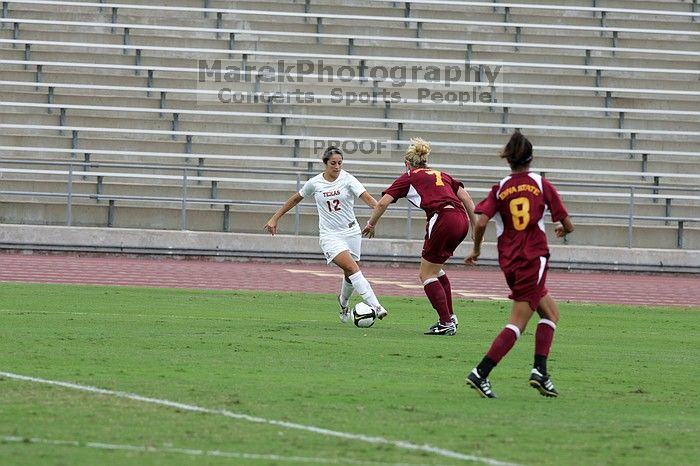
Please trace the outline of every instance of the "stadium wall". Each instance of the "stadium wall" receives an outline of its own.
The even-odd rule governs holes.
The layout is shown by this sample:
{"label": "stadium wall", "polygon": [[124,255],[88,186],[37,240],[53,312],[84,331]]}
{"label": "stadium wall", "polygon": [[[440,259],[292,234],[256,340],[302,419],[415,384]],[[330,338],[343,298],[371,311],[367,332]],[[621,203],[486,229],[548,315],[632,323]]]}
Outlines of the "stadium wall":
{"label": "stadium wall", "polygon": [[[290,261],[317,261],[321,266],[325,261],[319,249],[317,237],[305,236],[228,233],[181,231],[22,225],[6,225],[0,227],[0,249],[18,251],[152,255],[167,255],[185,257],[219,258],[235,260]],[[564,245],[551,245],[551,267],[558,269],[581,270],[608,270],[681,273],[700,273],[700,251],[693,250],[643,249]],[[417,264],[423,242],[412,240],[395,240],[376,238],[363,241],[363,261],[396,264]],[[494,243],[485,243],[480,263],[487,265],[496,265],[496,249]],[[459,264],[464,256],[471,251],[471,241],[467,240],[458,249],[451,263]]]}

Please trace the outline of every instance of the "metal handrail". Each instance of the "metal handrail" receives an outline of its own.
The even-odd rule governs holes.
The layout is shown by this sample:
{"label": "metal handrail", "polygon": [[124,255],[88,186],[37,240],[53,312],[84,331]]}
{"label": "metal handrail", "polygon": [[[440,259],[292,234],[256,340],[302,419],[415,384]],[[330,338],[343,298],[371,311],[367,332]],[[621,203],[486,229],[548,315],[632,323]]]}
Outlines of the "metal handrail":
{"label": "metal handrail", "polygon": [[[683,96],[699,96],[700,92],[682,89],[629,88],[599,85],[587,86],[501,82],[487,83],[483,81],[461,81],[450,81],[450,87],[458,89],[463,86],[482,87],[492,87],[496,89],[548,90],[577,91],[597,93],[623,94],[628,93],[639,94]],[[0,60],[1,64],[42,67],[47,66],[74,68],[82,68],[111,69],[135,71],[148,71],[153,78],[155,71],[164,72],[199,73],[199,68],[155,66],[143,65],[124,65],[97,63],[71,62],[59,62],[44,60]],[[61,83],[42,83],[38,74],[35,86],[75,89],[118,90],[145,92],[159,92],[200,94],[207,95],[216,91],[205,89],[166,88],[150,85],[146,87],[132,86],[117,86],[93,84]],[[250,77],[257,79],[274,77],[275,78],[309,79],[321,82],[326,76],[313,73],[288,73],[270,72],[255,69],[237,71],[237,74],[250,82],[254,81]],[[401,80],[387,77],[346,76],[344,80],[355,83],[364,84],[371,82],[375,86],[399,85],[409,84],[418,85],[427,84],[436,85],[435,80],[411,79]],[[2,85],[19,86],[28,85],[28,81],[0,81]]]}
{"label": "metal handrail", "polygon": [[[635,28],[582,26],[547,24],[518,23],[505,21],[501,22],[477,21],[457,20],[415,17],[409,18],[362,15],[348,15],[324,13],[303,13],[240,9],[216,8],[177,7],[158,5],[140,5],[124,3],[108,3],[65,1],[27,0],[4,0],[8,3],[41,4],[45,5],[62,6],[87,7],[121,9],[156,11],[170,11],[212,13],[217,14],[232,14],[238,16],[250,15],[255,16],[270,16],[290,18],[354,20],[404,23],[408,21],[442,25],[466,25],[507,27],[522,27],[557,30],[608,32],[616,31],[628,33],[683,35],[700,35],[700,32]],[[490,6],[501,6],[496,3]],[[689,16],[696,16],[692,12]]]}
{"label": "metal handrail", "polygon": [[[401,103],[406,104],[412,104],[433,105],[439,107],[474,107],[508,109],[548,110],[555,111],[570,111],[580,115],[581,112],[601,113],[606,114],[615,113],[619,115],[628,114],[639,114],[689,116],[700,116],[700,111],[634,108],[628,107],[596,107],[541,104],[526,104],[511,102],[454,102],[444,101],[426,103],[425,100],[404,98]],[[116,90],[117,91],[160,92],[162,96],[169,93],[175,93],[199,95],[217,95],[221,90],[209,89],[192,89],[127,86],[108,86],[98,85],[57,83],[53,86],[38,82],[0,81],[0,84],[31,87]],[[87,68],[126,69],[146,71],[158,70],[169,71],[198,72],[198,68],[160,67],[156,66],[100,64],[90,63],[58,62],[28,60],[0,60],[0,64],[33,65],[47,65],[72,68]],[[292,101],[297,95],[292,92],[241,92],[231,92],[231,95],[251,98],[251,101],[276,99],[281,97],[288,101]],[[314,94],[314,98],[320,102],[349,102],[345,95]],[[391,103],[378,97],[372,99],[371,105]],[[483,82],[474,84],[487,86]]]}
{"label": "metal handrail", "polygon": [[[103,199],[109,202],[109,209],[108,219],[112,218],[116,200],[125,200],[143,202],[178,202],[181,206],[181,228],[186,230],[188,205],[198,203],[228,205],[276,205],[268,201],[261,201],[207,198],[207,199],[189,197],[187,193],[188,182],[200,179],[207,180],[214,180],[210,177],[188,177],[188,172],[193,169],[186,167],[182,169],[181,183],[182,193],[180,197],[156,196],[108,195],[100,193],[92,194],[73,193],[73,181],[76,176],[95,176],[134,177],[138,175],[132,174],[78,171],[73,170],[73,166],[69,164],[68,171],[45,170],[7,169],[0,168],[0,175],[4,172],[15,173],[67,175],[66,193],[55,193],[5,190],[0,193],[7,196],[57,197],[66,199],[66,225],[71,226],[73,215],[73,198]],[[650,194],[645,195],[635,194],[635,187],[630,187],[629,202],[629,212],[627,216],[615,214],[570,214],[574,217],[586,217],[628,219],[628,247],[633,245],[634,220],[657,220],[667,223],[671,221],[678,223],[677,238],[677,244],[679,248],[683,248],[683,228],[686,223],[700,221],[698,218],[670,216],[661,217],[641,216],[635,215],[635,198],[647,198],[651,199],[668,197]],[[412,219],[412,210],[408,205],[406,211],[407,239],[410,239],[410,227]],[[300,210],[303,206],[299,203],[295,210],[295,234],[299,234]],[[142,177],[165,179],[177,179],[177,176],[165,175],[139,175]],[[603,195],[614,198],[625,197],[623,193],[596,193],[597,197]],[[700,201],[700,196],[676,196],[675,199],[686,199]],[[225,206],[224,229],[229,225],[229,210]],[[300,173],[294,182],[297,191],[300,187],[301,183]],[[477,192],[488,192],[489,189],[470,189]],[[564,191],[560,191],[560,195],[574,194]],[[278,179],[277,184],[290,184]],[[592,193],[576,193],[589,196]],[[248,180],[257,184],[259,180]],[[239,182],[244,180],[235,180]]]}
{"label": "metal handrail", "polygon": [[[246,155],[230,155],[193,152],[183,153],[98,149],[92,148],[69,149],[49,147],[13,146],[0,146],[0,151],[67,154],[74,156],[78,153],[101,155],[147,158],[153,157],[181,159],[197,159],[203,162],[207,159],[229,161],[249,161],[253,159],[263,162],[282,162],[308,164],[306,166],[321,165],[322,161],[316,157],[293,157]],[[568,174],[597,176],[655,178],[675,178],[693,180],[700,179],[700,174],[662,172],[611,170],[566,169],[555,167],[533,167],[534,172],[564,175]],[[453,164],[435,163],[433,167],[448,170],[468,170],[492,172],[498,174],[507,174],[510,170],[504,166],[496,166],[465,164]],[[403,166],[402,162],[392,161],[364,160],[348,158],[343,163],[350,166],[387,167],[396,168],[399,172]],[[493,144],[483,148],[499,149],[503,146]],[[535,150],[541,150],[540,146],[536,146]],[[578,148],[569,148],[569,152]]]}
{"label": "metal handrail", "polygon": [[92,48],[120,50],[202,53],[207,53],[230,56],[232,55],[272,57],[276,58],[358,60],[380,62],[409,63],[413,64],[420,63],[428,65],[454,65],[458,66],[471,65],[494,66],[533,69],[559,69],[566,70],[621,72],[696,75],[700,74],[700,69],[689,69],[614,66],[602,65],[579,65],[559,63],[512,62],[499,60],[429,58],[363,55],[267,51],[252,49],[226,49],[158,46],[140,45],[82,43],[78,42],[36,40],[32,39],[0,39],[0,43],[30,45],[46,45],[63,47]]}
{"label": "metal handrail", "polygon": [[409,125],[417,125],[424,127],[428,125],[441,126],[459,126],[479,128],[508,129],[559,131],[570,131],[575,132],[621,134],[680,136],[700,136],[700,131],[668,130],[643,129],[635,128],[611,128],[576,126],[515,124],[501,123],[489,123],[454,121],[438,120],[422,120],[324,115],[260,112],[244,112],[205,110],[178,108],[158,108],[140,107],[101,106],[73,104],[60,104],[13,101],[9,102],[0,102],[0,107],[17,107],[51,109],[67,110],[77,110],[134,113],[163,113],[183,115],[232,116],[266,118],[331,121],[377,123],[403,125],[404,129]]}
{"label": "metal handrail", "polygon": [[418,37],[414,38],[380,35],[321,33],[323,32],[310,33],[270,30],[256,30],[250,29],[197,27],[145,24],[114,22],[89,22],[17,18],[0,18],[0,23],[35,24],[54,26],[106,27],[112,30],[116,28],[129,31],[123,33],[128,35],[131,30],[148,30],[176,32],[212,33],[217,35],[224,34],[234,35],[238,34],[254,36],[289,37],[320,39],[332,39],[353,40],[352,45],[357,45],[356,41],[402,42],[416,44],[444,44],[470,46],[487,46],[529,48],[540,48],[556,50],[576,50],[589,52],[594,51],[621,53],[629,53],[689,56],[699,56],[700,52],[689,50],[677,50],[625,47],[616,46],[610,47],[590,45],[519,42],[434,38]]}
{"label": "metal handrail", "polygon": [[574,11],[598,13],[612,13],[648,15],[660,15],[694,17],[700,17],[700,13],[696,12],[686,12],[662,10],[642,9],[620,8],[600,6],[595,6],[589,7],[573,5],[539,4],[530,4],[511,2],[504,2],[493,0],[491,2],[477,1],[449,0],[372,0],[376,2],[389,2],[393,3],[438,5],[451,7],[458,6],[500,8],[513,8],[552,11],[562,11],[569,12]]}
{"label": "metal handrail", "polygon": [[[38,160],[32,159],[1,159],[0,164],[54,166],[65,167],[69,166],[81,168],[85,171],[97,168],[117,168],[135,170],[157,170],[172,171],[193,170],[199,173],[206,172],[296,176],[309,178],[317,174],[317,170],[312,170],[310,166],[303,170],[296,167],[255,169],[244,167],[208,167],[200,165],[193,165],[140,163],[136,165],[130,163],[83,161]],[[654,178],[654,184],[626,183],[615,181],[608,183],[593,183],[583,180],[569,181],[557,180],[557,186],[567,186],[583,188],[614,188],[620,190],[627,190],[631,188],[649,190],[656,194],[660,191],[700,192],[700,186],[669,186],[659,184],[658,180],[659,176],[640,172],[633,175],[638,176],[645,175],[650,178]],[[484,183],[493,184],[494,178],[490,176],[475,177],[473,173],[486,167],[466,166],[450,166],[458,170],[450,170],[450,174],[467,183]],[[393,180],[397,174],[356,171],[351,173],[359,179],[372,179]],[[534,168],[530,171],[537,173],[557,173],[553,170]],[[388,163],[387,165],[398,167],[403,165],[399,163]],[[491,167],[491,171],[504,171],[500,168]],[[618,174],[616,171],[594,173]],[[439,164],[430,166],[437,168],[444,168]],[[598,192],[588,192],[584,195],[593,195]],[[676,174],[669,173],[663,175],[671,177]],[[186,158],[186,155],[178,154],[179,158]],[[592,171],[583,171],[579,174],[587,174]],[[320,164],[321,160],[309,160]],[[694,177],[700,180],[700,173]],[[570,170],[575,174],[579,171]],[[120,173],[113,173],[118,177]],[[287,159],[293,161],[298,159]]]}
{"label": "metal handrail", "polygon": [[[113,128],[67,125],[50,125],[10,124],[0,123],[0,129],[22,129],[60,131],[72,131],[74,136],[75,143],[80,132],[98,132],[115,134],[139,134],[160,135],[173,137],[180,136],[188,138],[199,137],[215,137],[233,139],[275,140],[292,142],[298,147],[301,142],[326,141],[334,141],[342,143],[352,142],[357,143],[377,141],[377,138],[363,138],[319,136],[236,133],[227,133],[208,131],[159,130],[136,128]],[[542,145],[536,147],[539,152],[584,152],[602,154],[675,155],[693,157],[700,156],[697,152],[636,149],[615,149],[568,146],[546,146]],[[496,144],[466,143],[446,142],[437,141],[430,144],[435,147],[492,149],[496,150],[501,149],[502,145]],[[381,141],[387,145],[400,146],[404,145],[409,141],[391,139]],[[80,152],[83,150],[76,149],[72,152]]]}

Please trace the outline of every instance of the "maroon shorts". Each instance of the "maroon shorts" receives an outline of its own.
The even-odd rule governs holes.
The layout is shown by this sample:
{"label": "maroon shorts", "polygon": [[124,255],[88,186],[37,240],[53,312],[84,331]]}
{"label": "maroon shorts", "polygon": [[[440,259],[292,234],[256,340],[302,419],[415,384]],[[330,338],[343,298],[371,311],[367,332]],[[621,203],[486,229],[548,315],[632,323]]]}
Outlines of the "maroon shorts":
{"label": "maroon shorts", "polygon": [[448,258],[452,256],[455,250],[465,238],[467,234],[469,226],[468,218],[466,214],[462,209],[454,208],[444,208],[433,215],[427,223],[426,228],[426,234],[422,252],[422,258],[432,263],[443,264]]}
{"label": "maroon shorts", "polygon": [[509,298],[515,301],[528,302],[532,309],[536,310],[542,297],[546,295],[548,291],[545,285],[548,267],[548,259],[545,257],[540,257],[528,262],[522,262],[514,269],[508,272],[504,272],[507,283],[511,291]]}

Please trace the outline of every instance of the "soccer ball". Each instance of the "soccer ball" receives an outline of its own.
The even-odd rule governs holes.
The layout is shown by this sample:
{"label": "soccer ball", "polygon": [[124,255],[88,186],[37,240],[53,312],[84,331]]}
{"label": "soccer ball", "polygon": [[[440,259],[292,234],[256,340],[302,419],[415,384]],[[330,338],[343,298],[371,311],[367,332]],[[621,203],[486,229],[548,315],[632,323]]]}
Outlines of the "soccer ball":
{"label": "soccer ball", "polygon": [[374,309],[368,305],[362,302],[358,302],[353,308],[351,312],[352,319],[355,326],[362,328],[366,328],[370,327],[374,324],[376,317],[376,313]]}

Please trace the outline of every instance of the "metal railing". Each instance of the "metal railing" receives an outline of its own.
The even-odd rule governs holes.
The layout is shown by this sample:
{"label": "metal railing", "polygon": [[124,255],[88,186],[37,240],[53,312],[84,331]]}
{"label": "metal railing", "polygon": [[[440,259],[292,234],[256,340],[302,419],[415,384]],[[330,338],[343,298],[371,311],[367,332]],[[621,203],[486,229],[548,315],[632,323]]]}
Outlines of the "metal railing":
{"label": "metal railing", "polygon": [[[509,14],[504,14],[503,21],[478,21],[416,17],[393,17],[366,15],[348,15],[324,13],[314,13],[307,11],[303,13],[259,10],[197,7],[177,7],[161,5],[140,5],[125,3],[84,2],[39,0],[5,0],[3,4],[21,3],[37,5],[96,8],[101,9],[107,7],[111,8],[111,21],[117,23],[119,10],[124,9],[140,11],[195,12],[207,15],[211,13],[217,17],[217,25],[221,24],[224,15],[272,17],[279,17],[287,19],[296,18],[307,20],[315,18],[318,30],[322,28],[323,20],[344,20],[368,22],[399,23],[408,28],[411,22],[416,24],[416,34],[420,36],[422,25],[426,24],[437,25],[454,25],[467,26],[528,28],[550,30],[580,31],[604,33],[611,32],[638,34],[699,35],[699,31],[643,28],[609,27],[606,23],[606,15],[602,14],[600,21],[600,26],[580,26],[556,24],[538,24],[513,22],[509,20]],[[684,15],[692,18],[699,15],[695,12],[689,12]],[[4,7],[2,12],[7,12],[10,8]],[[655,14],[650,9],[647,14]],[[491,7],[500,7],[494,3]],[[310,6],[310,1],[305,4]]]}
{"label": "metal railing", "polygon": [[14,101],[10,102],[0,102],[0,107],[31,108],[42,109],[51,114],[53,110],[57,110],[60,118],[59,123],[63,125],[69,110],[115,113],[159,114],[162,118],[165,113],[172,115],[174,128],[180,115],[206,116],[213,117],[220,116],[249,118],[247,117],[264,118],[271,123],[272,118],[280,120],[280,134],[285,135],[287,123],[293,120],[298,120],[303,123],[318,121],[352,122],[381,124],[385,128],[390,124],[396,127],[397,139],[402,139],[402,133],[413,126],[423,129],[433,126],[437,127],[444,126],[474,128],[498,129],[505,133],[509,130],[539,130],[551,135],[561,132],[601,133],[605,135],[614,135],[618,137],[635,135],[700,137],[700,131],[668,130],[633,128],[611,128],[578,126],[496,123],[466,122],[462,121],[382,118],[324,115],[300,113],[244,112],[232,111],[173,108],[164,109],[156,108],[44,103]]}
{"label": "metal railing", "polygon": [[73,48],[82,48],[86,47],[109,50],[134,50],[136,57],[137,64],[141,63],[142,51],[171,52],[202,53],[228,58],[239,56],[243,58],[255,56],[278,59],[352,60],[361,61],[365,63],[377,62],[375,63],[417,64],[437,66],[462,66],[466,65],[479,66],[501,67],[531,71],[536,70],[564,70],[581,71],[583,75],[591,72],[597,74],[618,72],[622,74],[627,73],[640,73],[674,75],[688,75],[696,77],[700,74],[700,70],[693,68],[665,68],[618,66],[587,64],[545,63],[478,59],[474,58],[468,59],[428,58],[366,55],[295,52],[265,51],[253,49],[234,49],[152,46],[148,45],[100,44],[95,43],[87,44],[78,42],[38,40],[34,39],[0,39],[0,43],[14,45],[23,45],[27,55],[31,55],[31,45]]}
{"label": "metal railing", "polygon": [[[66,167],[61,169],[40,170],[20,168],[0,168],[0,178],[5,174],[57,177],[67,183],[65,192],[0,190],[2,196],[65,198],[66,206],[66,225],[71,226],[73,222],[73,210],[76,199],[92,200],[96,202],[107,201],[107,227],[114,226],[116,202],[121,201],[151,204],[169,203],[178,205],[180,212],[180,227],[187,230],[187,211],[193,205],[223,206],[222,231],[231,231],[231,206],[261,206],[273,208],[279,207],[280,202],[245,199],[218,198],[215,186],[220,188],[222,183],[242,184],[247,183],[257,186],[264,180],[265,184],[282,186],[298,191],[305,180],[310,177],[309,172],[283,172],[286,176],[292,175],[295,180],[275,180],[268,177],[255,179],[251,177],[239,178],[193,175],[196,171],[227,171],[221,168],[169,167],[146,166],[150,169],[157,168],[180,173],[175,175],[96,171],[86,169],[85,164],[68,162],[20,161],[27,163]],[[617,187],[619,192],[585,191],[559,191],[561,196],[566,199],[574,196],[619,199],[628,199],[628,211],[624,214],[607,214],[571,213],[572,218],[592,218],[606,220],[627,220],[627,246],[633,247],[635,227],[642,228],[638,221],[673,223],[677,224],[676,247],[683,250],[686,224],[700,222],[700,218],[677,216],[651,216],[637,215],[635,211],[638,201],[643,199],[655,201],[661,199],[666,200],[667,210],[671,203],[667,200],[681,200],[700,203],[700,195],[658,194],[658,187],[629,185]],[[178,183],[180,187],[180,196],[163,196],[104,194],[104,178],[120,179],[158,180]],[[194,197],[187,193],[190,184],[205,181],[213,184],[208,198]],[[87,179],[95,179],[95,193],[74,193],[74,182]],[[303,203],[296,206],[294,212],[294,235],[300,234],[301,209],[316,209],[313,203]],[[406,223],[406,238],[410,240],[414,210],[410,206],[391,210],[405,213]],[[486,194],[491,190],[487,188],[469,188],[469,192]],[[611,187],[611,185],[593,184],[576,184],[580,187]],[[387,184],[365,183],[366,188],[383,188]],[[639,189],[652,190],[652,194],[640,194]],[[104,164],[112,166],[123,168],[123,164]],[[280,174],[272,169],[267,175]],[[358,205],[358,209],[367,209],[362,205]],[[677,188],[687,192],[689,188]],[[356,176],[363,177],[357,172]]]}
{"label": "metal railing", "polygon": [[[172,159],[177,163],[187,164],[190,160],[196,160],[197,166],[188,166],[195,169],[236,172],[241,170],[233,167],[205,167],[206,161],[217,161],[232,164],[243,161],[249,162],[255,160],[267,168],[271,162],[289,164],[290,170],[295,172],[300,170],[296,166],[306,166],[306,174],[315,174],[322,169],[322,161],[317,157],[296,157],[266,156],[257,154],[243,155],[232,155],[195,152],[185,153],[98,149],[86,147],[78,149],[32,146],[0,146],[0,154],[9,153],[55,154],[71,157],[68,161],[45,159],[50,164],[71,164],[87,169],[104,166],[122,166],[113,158],[125,159],[134,158],[133,163],[125,166],[136,168],[150,167],[152,163],[142,161],[150,159]],[[620,186],[630,186],[630,180],[653,180],[653,189],[666,188],[676,189],[667,180],[673,179],[700,186],[700,174],[648,171],[644,165],[640,171],[617,170],[569,169],[557,167],[538,166],[532,169],[544,176],[563,178],[583,176],[589,179],[608,179]],[[472,178],[474,173],[488,174],[489,180],[506,175],[510,170],[505,166],[480,165],[465,163],[454,164],[434,163],[433,167],[456,174],[461,178]],[[343,163],[348,166],[359,168],[367,176],[373,177],[377,170],[386,170],[392,173],[400,173],[403,169],[403,163],[389,161],[348,158]],[[6,155],[0,161],[12,164],[43,164],[42,160],[20,159],[9,159]],[[97,161],[94,156],[106,157],[106,161]],[[494,149],[501,149],[500,145],[488,145]],[[75,160],[79,154],[83,157],[83,161]],[[685,185],[682,189],[696,190]],[[578,182],[574,185],[586,184]]]}
{"label": "metal railing", "polygon": [[11,17],[13,18],[0,18],[0,27],[10,23],[17,32],[12,38],[18,38],[21,25],[75,26],[86,27],[109,28],[111,34],[116,34],[115,29],[122,29],[122,44],[128,45],[133,31],[145,30],[154,31],[190,33],[213,33],[217,39],[223,34],[228,34],[227,38],[230,50],[240,36],[291,38],[309,38],[318,41],[324,39],[348,41],[348,54],[352,55],[355,46],[359,46],[362,41],[370,43],[382,42],[405,43],[415,44],[418,48],[424,44],[440,44],[466,47],[467,56],[474,52],[474,47],[502,47],[515,48],[517,52],[521,49],[534,48],[552,50],[570,50],[583,51],[586,58],[591,59],[591,52],[630,53],[642,55],[687,56],[699,56],[700,52],[689,50],[660,49],[618,46],[618,35],[614,31],[614,39],[610,47],[581,44],[559,44],[528,42],[523,42],[521,35],[516,30],[515,41],[476,40],[417,37],[413,38],[381,35],[345,34],[316,32],[317,33],[294,32],[274,30],[262,30],[216,27],[218,28],[144,24],[116,22],[109,23],[93,21],[74,21],[48,20]]}
{"label": "metal railing", "polygon": [[[70,131],[72,152],[85,152],[78,148],[80,133],[105,133],[113,136],[126,134],[131,135],[135,134],[157,136],[167,136],[172,139],[185,138],[185,153],[192,153],[191,147],[195,137],[213,137],[225,140],[237,139],[261,141],[266,140],[282,144],[288,142],[292,144],[291,153],[292,157],[298,158],[303,144],[311,145],[316,141],[352,142],[357,143],[376,141],[376,138],[368,138],[271,134],[232,133],[209,131],[160,130],[137,128],[118,128],[83,126],[67,125],[50,125],[12,124],[0,123],[0,129],[7,129],[39,131],[54,131],[59,134],[65,131]],[[536,147],[539,152],[607,154],[626,154],[632,158],[636,155],[640,155],[644,158],[650,155],[696,157],[700,156],[697,151],[680,151],[645,149],[637,149],[635,133],[631,133],[630,149],[618,149],[572,146],[558,146],[540,145]],[[503,148],[501,144],[467,143],[434,141],[430,144],[435,147],[444,147],[452,149],[486,149],[493,151]],[[382,142],[388,146],[405,147],[409,141],[404,139],[387,139]]]}
{"label": "metal railing", "polygon": [[[483,1],[445,0],[371,0],[377,3],[392,3],[395,7],[403,2],[406,17],[410,17],[410,5],[445,6],[451,8],[458,7],[486,7],[496,9],[517,9],[543,11],[578,12],[593,13],[594,17],[598,14],[602,15],[613,13],[620,14],[625,16],[634,14],[639,15],[668,16],[687,17],[693,20],[700,16],[697,10],[698,0],[692,0],[688,7],[692,10],[688,12],[653,9],[623,8],[597,6],[597,0],[592,0],[592,6],[544,4],[530,4],[514,2],[503,2],[499,0],[493,0],[489,2]],[[306,4],[310,4],[311,0],[305,0]]]}
{"label": "metal railing", "polygon": [[[199,73],[199,68],[121,65],[90,63],[13,60],[0,60],[0,64],[30,66],[36,66],[36,81],[0,81],[0,85],[16,87],[26,87],[47,88],[47,98],[50,102],[56,89],[72,89],[143,92],[148,97],[153,92],[160,93],[160,108],[167,109],[167,95],[174,93],[209,97],[215,100],[221,89],[201,89],[167,88],[153,86],[153,71]],[[625,116],[633,114],[661,116],[677,116],[700,117],[700,110],[655,109],[612,106],[612,91],[608,89],[605,93],[605,106],[596,107],[576,105],[527,104],[512,102],[475,102],[471,100],[462,102],[456,101],[404,98],[398,103],[404,105],[420,104],[424,108],[483,108],[491,110],[500,109],[505,116],[510,110],[526,110],[568,112],[579,115],[583,112],[607,115],[616,114],[619,125],[624,125]],[[147,71],[149,75],[145,86],[117,86],[64,83],[45,83],[41,82],[46,66],[76,69],[86,68]],[[251,92],[237,91],[231,94],[255,102],[267,103],[268,112],[272,111],[275,101],[294,102],[298,95],[293,92],[262,92],[255,89],[261,84],[257,81],[251,84]],[[378,104],[384,106],[386,119],[390,117],[391,100],[385,100],[379,91],[378,80],[363,78],[366,83],[372,81],[371,97],[365,106],[373,107]],[[319,94],[314,93],[314,97],[318,103],[342,103],[348,105],[365,105],[364,102],[352,102],[346,95]],[[456,83],[456,84],[492,87],[486,83],[477,81]],[[668,95],[689,96],[696,96],[695,91],[677,93],[672,89]],[[547,85],[524,85],[523,89],[545,89]],[[508,88],[509,84],[501,86],[496,83],[499,87]],[[590,91],[595,91],[597,87],[590,87]]]}

